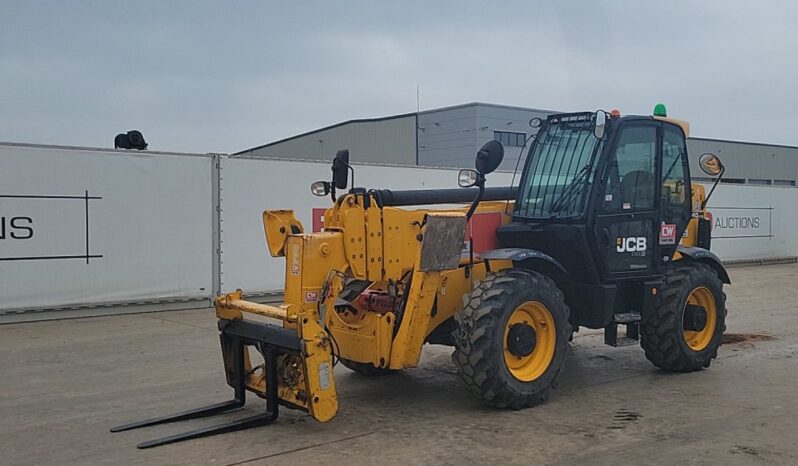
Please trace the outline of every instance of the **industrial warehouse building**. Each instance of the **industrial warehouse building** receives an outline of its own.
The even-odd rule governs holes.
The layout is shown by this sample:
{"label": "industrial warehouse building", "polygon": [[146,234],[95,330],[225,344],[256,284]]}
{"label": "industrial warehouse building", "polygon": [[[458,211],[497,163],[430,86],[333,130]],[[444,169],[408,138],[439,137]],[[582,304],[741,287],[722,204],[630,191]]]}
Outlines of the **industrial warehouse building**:
{"label": "industrial warehouse building", "polygon": [[[239,152],[233,155],[329,161],[338,149],[348,148],[352,161],[382,164],[458,168],[472,168],[475,152],[487,141],[495,138],[505,145],[505,158],[499,170],[514,171],[525,138],[536,131],[527,124],[534,117],[544,118],[555,111],[475,102],[419,112],[377,118],[352,120],[308,132]],[[688,151],[691,156],[691,172],[697,181],[706,181],[697,165],[698,156],[707,152],[719,154],[727,168],[724,178],[725,183],[795,187],[798,182],[798,147],[691,137],[688,140]]]}

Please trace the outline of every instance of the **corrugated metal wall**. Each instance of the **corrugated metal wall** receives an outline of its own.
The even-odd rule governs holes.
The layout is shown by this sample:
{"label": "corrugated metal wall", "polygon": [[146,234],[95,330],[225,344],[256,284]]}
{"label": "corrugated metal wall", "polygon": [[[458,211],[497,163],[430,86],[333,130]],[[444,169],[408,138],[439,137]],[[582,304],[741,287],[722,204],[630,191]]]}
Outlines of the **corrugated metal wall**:
{"label": "corrugated metal wall", "polygon": [[[534,117],[545,118],[550,112],[524,108],[476,103],[423,112],[419,114],[418,142],[419,164],[427,166],[472,168],[476,152],[486,142],[494,139],[496,131],[522,134],[527,136],[537,131],[529,126],[529,120]],[[505,156],[499,170],[513,171],[522,147],[509,145],[505,145]]]}
{"label": "corrugated metal wall", "polygon": [[339,149],[348,149],[350,153],[350,160],[356,162],[368,162],[390,164],[416,165],[416,115],[412,115],[376,120],[365,120],[348,122],[338,125],[241,153],[236,155],[258,156],[297,159],[330,161]]}
{"label": "corrugated metal wall", "polygon": [[793,147],[697,138],[690,138],[687,143],[691,161],[691,172],[694,177],[704,176],[698,166],[698,160],[701,154],[708,152],[720,156],[726,168],[725,179],[730,180],[743,180],[747,184],[762,184],[789,185],[790,181],[794,187],[798,178],[798,148]]}
{"label": "corrugated metal wall", "polygon": [[[471,168],[477,150],[486,142],[495,138],[497,132],[531,134],[536,131],[529,126],[528,121],[535,116],[543,118],[554,112],[526,108],[479,103],[470,103],[412,114],[371,120],[355,120],[243,152],[238,155],[329,161],[338,149],[349,148],[352,161],[357,162],[461,168]],[[727,168],[725,178],[727,183],[785,186],[798,186],[798,147],[794,147],[698,138],[688,138],[692,175],[700,180],[704,177],[698,166],[698,159],[702,153],[709,152],[720,156]],[[521,151],[521,146],[505,144],[505,158],[498,170],[513,171]]]}

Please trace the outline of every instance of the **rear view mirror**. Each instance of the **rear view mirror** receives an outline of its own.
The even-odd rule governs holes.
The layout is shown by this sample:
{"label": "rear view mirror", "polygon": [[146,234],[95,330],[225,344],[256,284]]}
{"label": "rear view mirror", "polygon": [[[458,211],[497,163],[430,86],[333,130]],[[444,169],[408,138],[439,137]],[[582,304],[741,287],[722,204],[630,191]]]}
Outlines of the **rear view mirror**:
{"label": "rear view mirror", "polygon": [[338,151],[335,156],[332,164],[333,182],[334,187],[338,189],[346,189],[348,186],[348,170],[350,169],[349,160],[349,152],[346,148]]}
{"label": "rear view mirror", "polygon": [[709,153],[705,153],[700,156],[699,165],[702,171],[708,175],[712,176],[716,176],[722,173],[723,167],[719,157],[713,154]]}
{"label": "rear view mirror", "polygon": [[606,113],[603,111],[597,111],[596,113],[594,131],[594,135],[597,139],[601,139],[604,135],[606,127]]}
{"label": "rear view mirror", "polygon": [[483,175],[488,174],[496,170],[503,159],[504,149],[501,143],[495,140],[491,140],[484,144],[477,154],[475,164],[477,172]]}
{"label": "rear view mirror", "polygon": [[330,193],[331,189],[331,183],[326,181],[317,181],[311,184],[311,192],[314,196],[321,197],[325,196]]}
{"label": "rear view mirror", "polygon": [[479,176],[478,172],[474,170],[470,169],[461,169],[458,175],[458,186],[464,188],[472,187],[477,183]]}

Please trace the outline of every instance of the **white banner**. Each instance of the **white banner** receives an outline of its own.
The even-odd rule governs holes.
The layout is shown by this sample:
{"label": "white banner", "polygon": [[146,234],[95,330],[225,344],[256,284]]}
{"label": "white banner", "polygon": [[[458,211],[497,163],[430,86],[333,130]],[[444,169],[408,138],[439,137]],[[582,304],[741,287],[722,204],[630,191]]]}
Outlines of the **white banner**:
{"label": "white banner", "polygon": [[0,145],[0,297],[0,310],[35,309],[122,302],[136,302],[210,297],[212,293],[212,194],[211,183],[212,157],[204,156],[14,145]]}

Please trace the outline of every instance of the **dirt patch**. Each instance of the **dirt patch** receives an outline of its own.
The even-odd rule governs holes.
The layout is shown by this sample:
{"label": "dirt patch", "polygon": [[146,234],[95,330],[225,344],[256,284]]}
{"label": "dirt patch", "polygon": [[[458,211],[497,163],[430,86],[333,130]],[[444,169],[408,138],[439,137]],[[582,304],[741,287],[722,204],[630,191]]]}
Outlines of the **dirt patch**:
{"label": "dirt patch", "polygon": [[729,453],[736,454],[746,454],[750,455],[755,456],[759,455],[759,451],[755,448],[746,446],[736,445],[729,449]]}
{"label": "dirt patch", "polygon": [[628,424],[632,423],[636,423],[639,419],[643,417],[640,413],[632,411],[620,410],[614,416],[613,421],[613,425],[607,427],[610,429],[625,429]]}
{"label": "dirt patch", "polygon": [[723,335],[722,344],[735,344],[751,342],[770,341],[775,339],[773,336],[765,334],[755,334],[733,333],[727,333]]}

